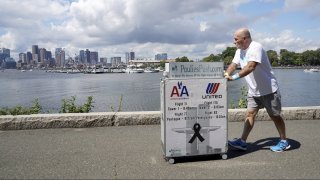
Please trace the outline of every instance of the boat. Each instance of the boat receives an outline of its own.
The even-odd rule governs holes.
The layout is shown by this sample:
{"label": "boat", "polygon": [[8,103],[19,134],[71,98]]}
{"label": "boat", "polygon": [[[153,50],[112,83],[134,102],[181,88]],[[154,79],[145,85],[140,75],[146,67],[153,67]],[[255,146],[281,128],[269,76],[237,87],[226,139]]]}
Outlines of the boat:
{"label": "boat", "polygon": [[160,71],[157,69],[148,68],[144,70],[144,72],[149,73],[156,73]]}
{"label": "boat", "polygon": [[156,70],[160,72],[163,72],[165,70],[160,67],[159,67],[154,70]]}
{"label": "boat", "polygon": [[142,73],[145,71],[142,69],[128,68],[124,69],[124,72],[129,73]]}
{"label": "boat", "polygon": [[90,72],[94,74],[104,73],[104,69],[103,68],[101,69],[94,69]]}
{"label": "boat", "polygon": [[140,68],[136,68],[136,66],[132,65],[128,66],[127,67],[127,68],[123,70],[123,72],[128,73],[144,73],[145,71],[144,70]]}
{"label": "boat", "polygon": [[320,69],[312,68],[310,69],[305,69],[304,72],[320,72]]}
{"label": "boat", "polygon": [[67,72],[68,74],[72,74],[81,73],[80,70],[76,69],[68,69]]}

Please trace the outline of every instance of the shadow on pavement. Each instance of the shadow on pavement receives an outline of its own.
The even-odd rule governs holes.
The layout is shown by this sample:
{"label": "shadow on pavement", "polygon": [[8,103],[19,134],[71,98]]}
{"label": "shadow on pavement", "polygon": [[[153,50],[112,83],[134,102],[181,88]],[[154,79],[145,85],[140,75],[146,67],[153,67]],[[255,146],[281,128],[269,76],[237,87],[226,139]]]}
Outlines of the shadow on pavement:
{"label": "shadow on pavement", "polygon": [[222,160],[221,155],[219,154],[213,154],[209,155],[204,155],[190,156],[186,156],[173,158],[175,159],[175,164],[180,163],[185,163],[196,162],[200,162],[216,160]]}
{"label": "shadow on pavement", "polygon": [[[270,138],[267,138],[258,140],[255,142],[251,143],[247,143],[249,148],[245,151],[235,149],[229,146],[229,149],[227,153],[228,157],[227,161],[229,159],[235,158],[247,154],[263,150],[270,151],[270,146],[274,146],[279,140],[279,137],[274,137]],[[209,155],[202,155],[188,156],[176,157],[174,158],[175,162],[175,164],[178,163],[186,163],[204,161],[220,160],[225,161],[225,160],[222,159],[220,154],[211,154]],[[301,145],[298,141],[292,139],[288,139],[289,142],[291,147],[286,151],[291,151],[297,149],[299,149]]]}
{"label": "shadow on pavement", "polygon": [[[270,150],[270,146],[274,146],[279,141],[279,137],[273,137],[271,138],[267,138],[258,140],[255,142],[251,143],[247,143],[248,147],[246,151],[238,150],[233,148],[229,146],[228,155],[228,159],[236,158],[236,157],[251,153],[262,150],[272,151]],[[301,144],[297,141],[292,139],[287,138],[290,144],[291,148],[285,151],[289,151],[294,150],[300,148]]]}
{"label": "shadow on pavement", "polygon": [[[229,146],[229,149],[227,153],[228,157],[227,160],[230,159],[235,158],[240,156],[258,151],[265,150],[270,151],[270,146],[274,145],[279,141],[279,137],[274,137],[270,138],[267,138],[258,140],[255,142],[251,143],[247,143],[248,147],[247,151],[236,150]],[[214,154],[210,155],[186,156],[173,158],[175,159],[175,163],[184,163],[206,161],[218,160],[222,160],[221,155],[219,154]],[[288,139],[289,143],[290,143],[291,147],[288,151],[299,149],[301,145],[298,141],[292,139]]]}

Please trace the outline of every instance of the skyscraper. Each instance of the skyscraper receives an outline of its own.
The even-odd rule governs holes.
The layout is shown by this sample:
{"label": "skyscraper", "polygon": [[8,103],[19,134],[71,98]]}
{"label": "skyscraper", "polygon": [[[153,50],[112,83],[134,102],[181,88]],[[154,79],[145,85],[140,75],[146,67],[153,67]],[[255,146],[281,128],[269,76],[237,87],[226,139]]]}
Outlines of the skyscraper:
{"label": "skyscraper", "polygon": [[24,53],[19,53],[19,62],[24,63],[26,63],[26,54]]}
{"label": "skyscraper", "polygon": [[32,53],[28,51],[26,54],[26,62],[27,64],[31,64],[32,62]]}
{"label": "skyscraper", "polygon": [[84,50],[80,50],[79,55],[79,59],[80,63],[86,63],[85,60],[85,51]]}
{"label": "skyscraper", "polygon": [[131,53],[127,52],[125,54],[125,63],[128,64],[130,59],[130,54]]}
{"label": "skyscraper", "polygon": [[63,48],[56,48],[55,52],[56,66],[59,67],[64,67],[65,63],[65,51],[61,49]]}
{"label": "skyscraper", "polygon": [[40,48],[39,53],[40,62],[43,64],[45,64],[47,60],[47,52],[45,48]]}
{"label": "skyscraper", "polygon": [[115,67],[120,64],[121,64],[121,57],[111,57],[111,63],[113,67]]}
{"label": "skyscraper", "polygon": [[3,61],[4,62],[6,58],[10,58],[10,49],[2,48],[0,48],[0,67]]}
{"label": "skyscraper", "polygon": [[98,52],[94,51],[91,51],[90,54],[90,60],[91,64],[97,64],[98,62]]}
{"label": "skyscraper", "polygon": [[155,56],[155,60],[167,60],[167,53],[163,53],[159,54],[156,54]]}
{"label": "skyscraper", "polygon": [[90,53],[89,49],[86,49],[85,54],[85,63],[90,65],[91,64]]}
{"label": "skyscraper", "polygon": [[32,45],[32,57],[33,61],[37,63],[37,61],[38,63],[40,58],[39,55],[39,50],[38,45]]}
{"label": "skyscraper", "polygon": [[49,64],[50,68],[51,67],[55,64],[54,63],[52,56],[52,52],[50,51],[46,51],[47,61],[46,63]]}
{"label": "skyscraper", "polygon": [[135,52],[130,52],[130,56],[129,59],[131,60],[135,60]]}

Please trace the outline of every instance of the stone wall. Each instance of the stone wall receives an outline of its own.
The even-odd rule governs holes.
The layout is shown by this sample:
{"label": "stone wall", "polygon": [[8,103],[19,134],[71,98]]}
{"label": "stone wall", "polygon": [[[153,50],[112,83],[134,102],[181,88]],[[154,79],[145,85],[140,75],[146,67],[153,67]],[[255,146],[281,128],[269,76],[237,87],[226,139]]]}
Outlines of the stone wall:
{"label": "stone wall", "polygon": [[[4,116],[0,116],[0,130],[17,130],[30,129],[53,128],[83,128],[92,127],[115,126],[138,125],[145,125],[160,124],[160,111],[144,111],[142,112],[119,112],[115,113],[113,112],[85,113],[47,114],[23,115],[14,116],[10,115]],[[284,107],[282,113],[283,118],[286,120],[320,120],[320,106],[310,106],[308,107]],[[243,121],[245,118],[245,109],[228,109],[228,122]],[[265,110],[260,110],[257,116],[256,120],[260,121],[271,120]]]}

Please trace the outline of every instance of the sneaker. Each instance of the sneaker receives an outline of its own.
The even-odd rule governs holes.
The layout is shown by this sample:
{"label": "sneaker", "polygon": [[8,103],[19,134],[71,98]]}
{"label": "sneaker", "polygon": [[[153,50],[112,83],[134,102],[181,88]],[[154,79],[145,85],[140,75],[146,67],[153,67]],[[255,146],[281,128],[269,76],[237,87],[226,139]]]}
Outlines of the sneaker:
{"label": "sneaker", "polygon": [[233,147],[237,149],[244,150],[244,151],[247,150],[247,143],[242,141],[239,137],[238,139],[234,139],[233,141],[228,141],[228,144]]}
{"label": "sneaker", "polygon": [[289,141],[284,141],[280,140],[277,145],[273,146],[270,147],[270,150],[276,152],[282,152],[289,149],[291,147],[288,142]]}

